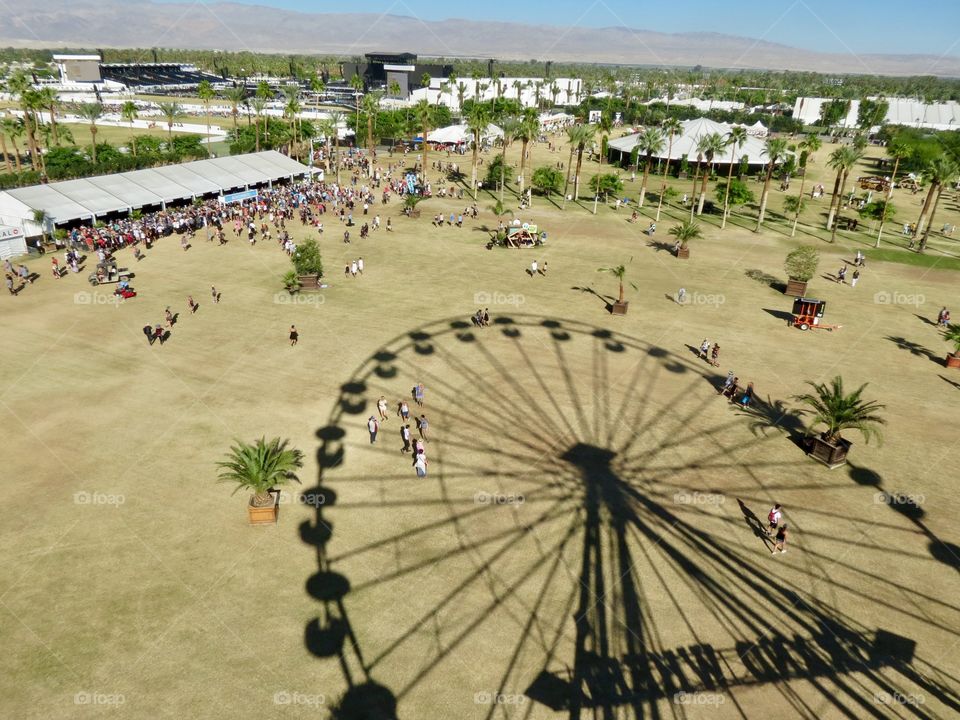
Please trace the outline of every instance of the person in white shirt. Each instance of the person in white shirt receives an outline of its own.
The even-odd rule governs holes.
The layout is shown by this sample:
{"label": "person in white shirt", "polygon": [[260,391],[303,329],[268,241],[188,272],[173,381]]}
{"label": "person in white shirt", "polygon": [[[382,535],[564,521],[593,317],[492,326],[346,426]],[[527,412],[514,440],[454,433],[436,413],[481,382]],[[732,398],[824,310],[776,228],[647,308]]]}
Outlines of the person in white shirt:
{"label": "person in white shirt", "polygon": [[530,271],[531,277],[535,277],[537,275],[538,271],[538,264],[536,260],[532,260],[531,267]]}
{"label": "person in white shirt", "polygon": [[778,526],[782,517],[782,510],[781,506],[778,502],[771,509],[768,514],[768,525],[767,534],[768,536],[776,534]]}

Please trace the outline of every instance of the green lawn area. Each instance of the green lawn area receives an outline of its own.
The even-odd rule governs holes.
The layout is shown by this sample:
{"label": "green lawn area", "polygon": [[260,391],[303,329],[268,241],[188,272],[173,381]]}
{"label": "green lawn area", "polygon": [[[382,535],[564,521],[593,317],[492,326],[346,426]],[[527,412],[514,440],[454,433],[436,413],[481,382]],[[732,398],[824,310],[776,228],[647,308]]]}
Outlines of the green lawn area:
{"label": "green lawn area", "polygon": [[[860,717],[952,717],[960,705],[958,558],[955,431],[960,372],[943,367],[949,349],[932,322],[944,304],[960,312],[951,240],[935,237],[924,265],[900,247],[895,225],[879,252],[868,228],[828,243],[820,206],[807,210],[796,239],[780,213],[783,193],[772,191],[770,223],[756,233],[751,208],[740,210],[725,230],[710,216],[687,261],[672,256],[668,231],[687,211],[669,203],[652,239],[643,233],[656,206],[647,202],[641,222],[585,196],[563,211],[541,196],[517,216],[548,231],[547,245],[529,250],[487,249],[495,194],[480,195],[480,217],[462,227],[433,227],[430,216],[461,211],[471,200],[427,199],[419,219],[403,217],[398,202],[371,208],[394,226],[345,245],[339,221],[327,214],[320,241],[329,288],[292,298],[281,290],[289,260],[274,242],[209,244],[201,232],[186,253],[175,236],[161,240],[139,263],[124,250],[138,296],[119,305],[80,275],[51,278],[49,257],[26,261],[41,277],[16,297],[2,297],[0,415],[5,433],[6,514],[0,560],[0,716],[49,720],[113,715],[132,718],[332,717],[437,719]],[[806,457],[798,443],[806,422],[794,396],[837,375],[884,405],[884,441],[867,444],[854,430],[848,465],[831,471]],[[285,437],[306,454],[299,484],[287,489],[276,526],[249,527],[244,494],[216,481],[217,466],[232,442]],[[793,300],[776,290],[787,252],[803,242],[819,247],[822,262],[807,294],[827,301],[825,321],[842,329],[802,332],[785,324]],[[401,447],[396,405],[423,381],[430,428],[427,477],[418,479]],[[791,531],[787,554],[774,556],[755,528],[778,502]],[[755,385],[757,404],[743,411],[718,396],[716,388],[730,370]],[[869,261],[857,288],[825,280],[860,248]],[[597,269],[626,263],[628,314],[614,317],[604,308],[618,293],[617,280]],[[161,322],[167,306],[180,316],[164,346],[147,344],[141,328]],[[382,395],[390,408],[375,445],[365,427]],[[704,338],[722,345],[719,367],[698,359],[695,349]],[[568,160],[538,144],[528,168]],[[456,161],[469,173],[470,158],[432,152],[426,163]],[[477,329],[469,320],[478,307],[489,307],[491,326]],[[298,240],[319,235],[295,219],[287,226]],[[362,255],[363,276],[345,278],[342,268]],[[544,277],[526,273],[533,259],[550,268]],[[911,217],[920,195],[896,200]],[[296,347],[287,342],[291,324],[301,333]],[[951,195],[942,221],[957,214]],[[690,302],[674,302],[681,286]],[[640,178],[625,193],[636,199]],[[519,167],[519,146],[507,158]]]}

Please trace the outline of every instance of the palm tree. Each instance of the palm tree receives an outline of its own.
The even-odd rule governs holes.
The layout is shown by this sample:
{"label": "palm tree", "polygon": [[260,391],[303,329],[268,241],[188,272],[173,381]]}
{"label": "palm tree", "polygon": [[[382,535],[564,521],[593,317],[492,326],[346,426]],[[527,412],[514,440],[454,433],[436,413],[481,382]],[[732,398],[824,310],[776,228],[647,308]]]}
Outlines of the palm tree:
{"label": "palm tree", "polygon": [[675,225],[669,229],[668,233],[676,238],[680,243],[682,248],[685,248],[690,240],[699,239],[702,235],[702,231],[700,225],[696,222],[687,218],[682,223]]}
{"label": "palm tree", "polygon": [[886,421],[878,414],[885,406],[875,401],[863,400],[862,395],[867,383],[848,395],[844,389],[843,379],[837,375],[829,384],[808,382],[814,392],[794,396],[795,399],[808,407],[800,412],[813,414],[812,428],[818,425],[827,426],[820,438],[827,442],[834,443],[841,439],[841,432],[848,429],[859,430],[867,443],[874,437],[881,440],[880,427]]}
{"label": "palm tree", "polygon": [[716,154],[722,152],[726,146],[726,142],[722,135],[718,133],[710,133],[701,139],[697,146],[698,154],[702,153],[706,163],[703,174],[697,211],[697,215],[702,215],[704,205],[706,196],[707,184],[711,173],[713,160]]}
{"label": "palm tree", "polygon": [[177,119],[183,116],[183,107],[179,104],[175,102],[160,102],[158,106],[168,126],[169,151],[173,149],[173,138],[172,129]]}
{"label": "palm tree", "polygon": [[645,159],[641,186],[638,203],[638,207],[642,208],[644,204],[649,174],[651,168],[653,156],[659,154],[663,149],[665,142],[663,133],[660,129],[652,127],[648,127],[639,135],[637,146],[643,154]]}
{"label": "palm tree", "polygon": [[[250,101],[250,106],[253,110],[254,114],[255,146],[255,151],[260,153],[260,134],[261,130],[260,125],[261,117],[266,107],[266,101],[259,97],[254,96]],[[263,118],[264,125],[266,125],[267,119]],[[266,137],[266,128],[264,128],[264,134]]]}
{"label": "palm tree", "polygon": [[5,117],[0,122],[4,135],[10,138],[14,152],[14,159],[17,173],[22,172],[22,165],[20,151],[17,142],[17,138],[23,136],[24,132],[23,122],[21,118],[9,117]]}
{"label": "palm tree", "polygon": [[566,129],[570,150],[567,167],[566,177],[564,187],[562,205],[564,209],[566,204],[569,184],[573,165],[573,156],[576,145],[579,143],[579,135],[583,126],[579,125],[574,125]]}
{"label": "palm tree", "polygon": [[[359,74],[355,74],[351,79],[349,83],[350,87],[354,90],[354,94],[356,114],[355,131],[359,133],[359,123],[360,101],[361,95],[364,89],[364,83],[363,79]],[[356,141],[357,134],[355,134],[355,139]]]}
{"label": "palm tree", "polygon": [[368,93],[363,100],[363,111],[366,118],[366,145],[369,154],[370,152],[371,161],[368,166],[368,174],[372,177],[373,171],[373,165],[372,158],[375,147],[374,136],[374,129],[380,107],[380,93]]}
{"label": "palm tree", "polygon": [[38,225],[41,229],[44,244],[46,244],[48,240],[48,230],[52,217],[43,209],[34,209],[31,214],[33,222]]}
{"label": "palm tree", "polygon": [[56,116],[56,110],[59,104],[57,92],[54,88],[46,86],[37,91],[37,99],[40,105],[49,113],[53,144],[59,146],[59,137]]}
{"label": "palm tree", "polygon": [[467,127],[473,137],[473,146],[472,171],[471,180],[474,200],[477,200],[477,179],[478,157],[481,138],[481,134],[486,131],[489,121],[489,113],[488,106],[479,102],[474,102],[471,107],[467,115]]}
{"label": "palm tree", "polygon": [[577,150],[577,158],[576,169],[574,179],[574,197],[576,200],[579,196],[579,192],[581,176],[582,160],[586,144],[593,141],[596,131],[596,126],[587,124],[580,126],[581,129],[578,135]]}
{"label": "palm tree", "polygon": [[[960,171],[956,163],[946,155],[935,158],[928,166],[926,174],[931,178],[931,185],[924,205],[926,206],[931,195],[936,194],[920,240],[918,251],[923,252],[926,247],[930,231],[944,186],[950,185]],[[920,232],[920,221],[918,221],[918,233]]]}
{"label": "palm tree", "polygon": [[388,91],[391,97],[399,98],[402,91],[399,82],[394,80],[389,83]]}
{"label": "palm tree", "polygon": [[203,80],[198,84],[197,95],[204,105],[206,131],[208,145],[210,140],[210,127],[209,104],[216,94],[211,83],[207,80]]}
{"label": "palm tree", "polygon": [[334,151],[334,156],[331,156],[331,161],[335,161],[335,175],[338,188],[340,185],[339,140],[339,127],[344,121],[344,114],[339,112],[333,112],[330,117],[330,121],[333,127]]}
{"label": "palm tree", "polygon": [[758,218],[758,224],[756,230],[759,232],[765,217],[765,214],[771,180],[777,164],[783,159],[787,151],[787,141],[782,138],[774,138],[766,140],[766,145],[762,155],[767,156],[767,171],[765,177],[760,203]]}
{"label": "palm tree", "polygon": [[428,146],[427,135],[432,125],[433,111],[427,100],[423,99],[416,104],[414,108],[414,113],[416,117],[422,133],[422,181],[421,194],[425,194],[427,181],[427,168]]}
{"label": "palm tree", "polygon": [[795,236],[800,214],[806,206],[806,204],[803,198],[804,194],[805,181],[807,176],[806,169],[810,162],[813,156],[813,152],[821,146],[821,142],[816,135],[810,134],[798,146],[801,150],[807,152],[806,158],[806,162],[802,167],[801,182],[798,195],[794,198],[785,198],[785,202],[784,207],[787,212],[794,212],[794,218],[791,231],[791,237]]}
{"label": "palm tree", "polygon": [[456,84],[456,89],[458,100],[458,112],[462,115],[464,99],[467,87],[467,85],[462,80]]}
{"label": "palm tree", "polygon": [[36,152],[34,129],[35,120],[33,112],[38,103],[35,90],[33,90],[31,81],[23,70],[18,70],[9,77],[6,84],[8,92],[19,101],[23,115],[23,125],[32,164],[36,168],[38,164]]}
{"label": "palm tree", "polygon": [[499,197],[501,204],[503,201],[505,182],[506,152],[508,147],[518,135],[520,124],[520,120],[515,117],[506,117],[501,123],[502,133],[502,146],[500,170],[500,188]]}
{"label": "palm tree", "polygon": [[885,221],[890,207],[892,196],[894,186],[896,182],[896,176],[900,162],[911,154],[911,148],[905,143],[896,139],[889,143],[886,149],[887,154],[894,159],[894,165],[886,195],[885,200],[884,208],[882,213],[875,247],[879,248]]}
{"label": "palm tree", "polygon": [[597,125],[597,130],[599,131],[601,138],[598,156],[598,165],[602,168],[604,157],[606,153],[606,146],[608,141],[609,135],[612,130],[613,122],[611,113],[607,112],[603,112]]}
{"label": "palm tree", "polygon": [[721,230],[725,228],[729,213],[729,195],[732,178],[733,169],[736,163],[737,151],[745,145],[748,135],[745,127],[741,126],[735,126],[728,132],[726,144],[731,147],[731,156],[729,161],[727,183],[724,194],[723,214],[721,224]]}
{"label": "palm tree", "polygon": [[655,222],[659,221],[664,197],[666,189],[666,180],[669,168],[672,152],[673,139],[675,135],[679,135],[682,131],[682,126],[679,120],[675,118],[667,118],[660,127],[662,131],[668,138],[668,148],[666,161],[664,164],[661,189],[658,200],[658,204]]}
{"label": "palm tree", "polygon": [[943,334],[944,340],[954,345],[954,352],[951,354],[956,357],[960,357],[960,324],[955,323],[951,323],[944,329]]}
{"label": "palm tree", "polygon": [[326,86],[322,79],[318,75],[313,75],[310,80],[309,85],[310,89],[314,94],[314,110],[316,117],[315,119],[319,120],[320,104],[320,100],[321,94],[325,91]]}
{"label": "palm tree", "polygon": [[97,161],[96,139],[97,129],[96,122],[103,116],[103,105],[100,103],[81,103],[78,109],[78,115],[89,122],[89,129],[92,140],[92,160],[95,165]]}
{"label": "palm tree", "polygon": [[231,448],[225,460],[216,463],[221,470],[217,481],[237,484],[235,491],[246,489],[254,492],[251,504],[255,507],[266,507],[274,504],[269,491],[279,486],[292,482],[299,482],[295,471],[303,466],[303,455],[300,450],[287,447],[289,441],[275,438],[268,442],[263,437],[251,444],[239,441]]}
{"label": "palm tree", "polygon": [[[598,268],[597,271],[611,275],[617,279],[619,286],[619,291],[617,303],[622,305],[624,302],[624,281],[626,273],[626,264],[621,264],[616,266]],[[630,283],[631,287],[636,290],[637,286],[633,283]]]}
{"label": "palm tree", "polygon": [[3,118],[0,122],[0,153],[2,153],[7,172],[8,173],[13,173],[13,166],[8,153],[6,140],[7,130],[6,123],[8,122],[8,118]]}
{"label": "palm tree", "polygon": [[134,123],[138,116],[138,108],[135,102],[130,100],[124,102],[121,107],[120,114],[125,121],[129,122],[131,131],[131,144],[133,156],[136,157],[137,152],[136,143],[136,138],[133,134],[134,130]]}
{"label": "palm tree", "polygon": [[832,224],[830,243],[834,242],[838,226],[836,219],[836,215],[839,211],[841,207],[842,198],[845,193],[845,185],[850,171],[861,157],[863,153],[853,148],[843,147],[844,152],[841,156],[842,164],[842,169],[840,186],[834,211],[834,220]]}
{"label": "palm tree", "polygon": [[227,90],[225,94],[227,99],[231,105],[231,114],[233,119],[234,129],[235,136],[238,131],[238,106],[245,101],[247,96],[246,86],[238,85]]}
{"label": "palm tree", "polygon": [[529,143],[537,138],[539,134],[539,123],[538,114],[535,108],[525,108],[516,129],[516,136],[521,142],[520,178],[519,187],[522,196],[525,189],[525,172],[527,151]]}
{"label": "palm tree", "polygon": [[830,168],[837,171],[827,221],[827,229],[832,228],[835,215],[840,206],[842,195],[841,189],[845,174],[857,159],[852,148],[844,146],[835,149],[829,156],[827,164]]}

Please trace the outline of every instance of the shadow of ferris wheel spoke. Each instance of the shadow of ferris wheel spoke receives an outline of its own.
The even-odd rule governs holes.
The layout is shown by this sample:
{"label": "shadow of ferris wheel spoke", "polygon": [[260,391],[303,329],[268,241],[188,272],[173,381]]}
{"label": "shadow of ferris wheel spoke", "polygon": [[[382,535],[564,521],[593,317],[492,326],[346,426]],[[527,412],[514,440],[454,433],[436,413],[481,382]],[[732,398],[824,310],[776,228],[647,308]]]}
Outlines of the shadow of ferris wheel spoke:
{"label": "shadow of ferris wheel spoke", "polygon": [[[318,431],[319,502],[313,520],[301,524],[301,539],[315,548],[318,570],[305,585],[320,611],[305,627],[304,644],[314,656],[338,661],[347,688],[331,713],[342,720],[398,718],[398,704],[495,618],[519,630],[497,680],[499,694],[522,688],[530,703],[515,708],[499,705],[476,709],[488,718],[529,716],[536,704],[572,720],[661,717],[664,703],[683,693],[723,692],[745,718],[734,691],[761,685],[773,688],[798,717],[816,717],[824,702],[846,717],[888,717],[890,708],[876,703],[877,694],[896,695],[906,682],[960,713],[959,681],[916,655],[916,642],[882,627],[868,628],[820,600],[808,587],[825,579],[814,568],[798,569],[775,593],[761,577],[756,562],[731,540],[702,529],[698,520],[712,517],[704,508],[669,506],[674,474],[742,469],[745,489],[759,489],[758,471],[787,470],[805,461],[740,460],[723,436],[737,429],[739,413],[713,428],[698,429],[695,422],[709,401],[697,398],[667,417],[649,399],[663,372],[690,378],[677,401],[720,379],[688,357],[579,323],[518,315],[495,324],[531,382],[518,383],[506,358],[460,321],[432,323],[387,343],[344,386],[329,424]],[[456,384],[438,373],[420,373],[432,390],[433,408],[441,407],[450,428],[446,450],[482,449],[492,460],[486,468],[442,456],[433,488],[397,499],[388,491],[378,503],[339,501],[331,486],[375,482],[388,489],[407,481],[407,475],[376,477],[344,473],[347,459],[364,446],[347,442],[348,430],[400,376],[417,371],[417,357],[443,363],[481,395],[470,397],[486,415],[477,418]],[[371,653],[348,613],[354,598],[427,574],[440,562],[458,566],[430,607]],[[338,522],[365,508],[399,508],[412,506],[446,509],[445,517],[430,513],[422,524],[390,529],[376,539],[333,556],[326,550]],[[417,537],[419,544],[453,530],[459,545],[397,566],[353,585],[341,571],[352,561]],[[478,478],[524,481],[527,464],[538,469],[526,493],[537,513],[528,519],[505,507],[466,507],[463,495]],[[768,399],[745,419],[755,436],[736,445],[737,453],[782,441],[797,428],[781,402]],[[551,411],[556,416],[544,425],[553,441],[471,442],[471,433],[490,433]],[[615,409],[611,400],[608,353],[625,358],[638,354]],[[939,540],[923,525],[923,517],[893,507],[930,538],[931,558],[952,566],[956,546]],[[574,354],[566,349],[582,337],[591,343],[591,364],[572,370]],[[551,386],[528,348],[548,353],[561,382]],[[663,461],[663,455],[695,442],[705,446],[695,460]],[[686,629],[693,644],[671,644],[660,626],[671,621]],[[412,642],[434,627],[437,646],[425,656],[421,645],[411,656]],[[730,642],[713,643],[700,639],[699,627],[722,628]],[[866,488],[880,487],[881,478],[859,468],[850,478]],[[880,607],[885,602],[842,582],[838,587]],[[916,717],[938,717],[926,708],[908,705],[897,708]],[[850,565],[841,566],[878,583],[891,581]],[[900,610],[904,617],[923,622],[932,619]],[[958,613],[956,606],[939,603],[945,612]],[[504,513],[513,512],[512,524],[504,525]],[[455,619],[441,626],[440,615]],[[875,551],[897,551],[878,544]]]}

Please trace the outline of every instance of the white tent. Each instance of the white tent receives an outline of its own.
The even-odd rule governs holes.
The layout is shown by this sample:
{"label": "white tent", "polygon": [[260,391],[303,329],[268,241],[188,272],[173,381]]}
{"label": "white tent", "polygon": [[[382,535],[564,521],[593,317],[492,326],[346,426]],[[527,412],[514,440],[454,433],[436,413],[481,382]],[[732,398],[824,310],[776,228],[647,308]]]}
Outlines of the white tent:
{"label": "white tent", "polygon": [[767,137],[768,133],[768,130],[759,120],[752,125],[746,127],[748,135],[763,138]]}
{"label": "white tent", "polygon": [[[689,162],[695,163],[697,158],[697,146],[702,138],[712,133],[716,133],[726,138],[733,126],[703,118],[682,122],[682,133],[673,137],[672,148],[666,140],[662,151],[653,156],[658,159],[667,159],[667,149],[670,148],[670,160],[678,160],[686,155]],[[730,146],[714,156],[713,164],[727,164],[734,160],[738,163],[742,157],[747,156],[751,164],[764,164],[765,141],[749,134],[743,147],[737,147],[734,159],[734,149]],[[614,139],[609,142],[609,148],[628,156],[637,145],[641,133],[635,133],[623,137]]]}
{"label": "white tent", "polygon": [[[458,125],[453,125],[435,130],[427,135],[427,142],[443,144],[457,144],[471,141],[472,135],[467,125],[462,124]],[[503,133],[502,129],[491,123],[487,127],[484,133],[482,133],[481,140],[498,137],[502,137]]]}
{"label": "white tent", "polygon": [[0,225],[0,259],[4,259],[19,256],[27,253],[27,245],[24,236],[24,232],[20,227],[4,225]]}

